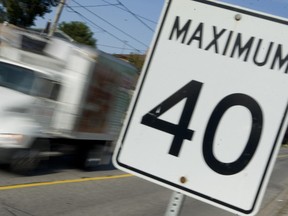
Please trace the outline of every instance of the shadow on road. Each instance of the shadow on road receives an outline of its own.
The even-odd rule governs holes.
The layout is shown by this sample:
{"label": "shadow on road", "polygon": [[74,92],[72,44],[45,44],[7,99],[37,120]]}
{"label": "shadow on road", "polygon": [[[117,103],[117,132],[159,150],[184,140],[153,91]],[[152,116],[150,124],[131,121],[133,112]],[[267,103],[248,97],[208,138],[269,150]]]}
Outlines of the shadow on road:
{"label": "shadow on road", "polygon": [[[93,168],[85,169],[80,167],[75,161],[75,156],[73,155],[64,155],[66,156],[62,156],[52,157],[47,160],[41,162],[38,168],[30,172],[26,173],[13,173],[14,174],[16,174],[20,176],[35,176],[44,175],[62,172],[62,171],[67,170],[71,170],[76,169],[81,170],[86,172],[99,171],[105,171],[117,169],[113,166],[112,160],[109,164],[105,165],[98,165],[97,167]],[[11,170],[10,172],[9,165],[0,165],[0,167],[1,171],[12,174]]]}

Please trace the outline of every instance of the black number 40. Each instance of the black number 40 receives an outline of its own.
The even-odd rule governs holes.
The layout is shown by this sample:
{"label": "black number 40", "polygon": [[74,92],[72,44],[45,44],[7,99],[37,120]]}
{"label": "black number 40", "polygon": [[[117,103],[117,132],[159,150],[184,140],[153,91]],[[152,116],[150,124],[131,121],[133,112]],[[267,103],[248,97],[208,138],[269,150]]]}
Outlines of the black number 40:
{"label": "black number 40", "polygon": [[[210,117],[204,134],[202,150],[203,150],[203,155],[206,162],[209,167],[216,172],[223,175],[232,175],[240,172],[249,164],[258,146],[262,131],[263,121],[263,117],[261,108],[257,102],[254,99],[247,95],[238,93],[229,95],[224,98],[217,104]],[[174,135],[173,140],[168,153],[171,155],[178,157],[184,140],[192,140],[194,131],[188,129],[188,127],[190,122],[203,85],[203,83],[193,80],[187,84],[143,116],[141,123],[145,125],[162,131]],[[225,163],[218,160],[213,153],[213,145],[215,134],[221,119],[226,111],[233,106],[242,106],[246,108],[250,111],[252,121],[252,125],[249,138],[241,155],[234,161],[230,163]],[[184,99],[186,99],[184,107],[178,124],[174,124],[158,118],[160,116],[175,105]]]}

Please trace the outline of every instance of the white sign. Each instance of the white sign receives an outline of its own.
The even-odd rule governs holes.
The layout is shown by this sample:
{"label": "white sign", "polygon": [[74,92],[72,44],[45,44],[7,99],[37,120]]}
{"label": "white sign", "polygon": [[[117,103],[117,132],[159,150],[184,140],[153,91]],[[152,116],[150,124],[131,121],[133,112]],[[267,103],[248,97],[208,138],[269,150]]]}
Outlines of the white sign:
{"label": "white sign", "polygon": [[172,0],[168,3],[144,69],[125,125],[114,156],[114,162],[118,168],[164,186],[238,214],[247,215],[254,215],[259,209],[287,124],[288,80],[288,21],[255,12],[233,7],[216,1],[194,0]]}

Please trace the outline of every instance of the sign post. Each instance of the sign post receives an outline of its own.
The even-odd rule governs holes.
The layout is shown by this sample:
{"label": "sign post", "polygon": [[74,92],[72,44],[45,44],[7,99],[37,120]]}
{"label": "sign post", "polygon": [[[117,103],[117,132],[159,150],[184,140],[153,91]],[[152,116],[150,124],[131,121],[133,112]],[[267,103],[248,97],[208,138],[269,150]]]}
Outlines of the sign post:
{"label": "sign post", "polygon": [[169,0],[163,15],[152,48],[148,57],[132,102],[128,116],[114,155],[114,163],[118,168],[168,188],[240,215],[253,215],[257,213],[288,123],[287,113],[288,109],[288,21],[261,13],[210,0]]}
{"label": "sign post", "polygon": [[182,194],[174,191],[171,196],[169,203],[169,204],[166,211],[165,216],[180,216],[180,214],[185,198],[186,197]]}

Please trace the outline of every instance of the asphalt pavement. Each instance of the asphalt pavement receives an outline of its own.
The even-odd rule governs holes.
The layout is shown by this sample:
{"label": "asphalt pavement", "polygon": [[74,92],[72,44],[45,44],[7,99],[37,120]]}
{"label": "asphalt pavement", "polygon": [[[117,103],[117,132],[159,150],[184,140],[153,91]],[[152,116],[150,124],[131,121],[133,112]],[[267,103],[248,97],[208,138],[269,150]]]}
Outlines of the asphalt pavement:
{"label": "asphalt pavement", "polygon": [[[59,166],[39,173],[33,176],[21,176],[10,173],[4,169],[0,170],[0,216],[109,216],[164,216],[167,208],[172,191],[137,177],[130,175],[118,170],[109,169],[102,169],[97,171],[85,172],[64,164],[59,164]],[[257,216],[281,216],[288,215],[288,172],[286,172],[288,165],[288,148],[282,148],[273,171],[272,176],[265,194],[261,209]],[[188,197],[186,196],[180,216],[230,216],[235,215],[231,213]]]}

